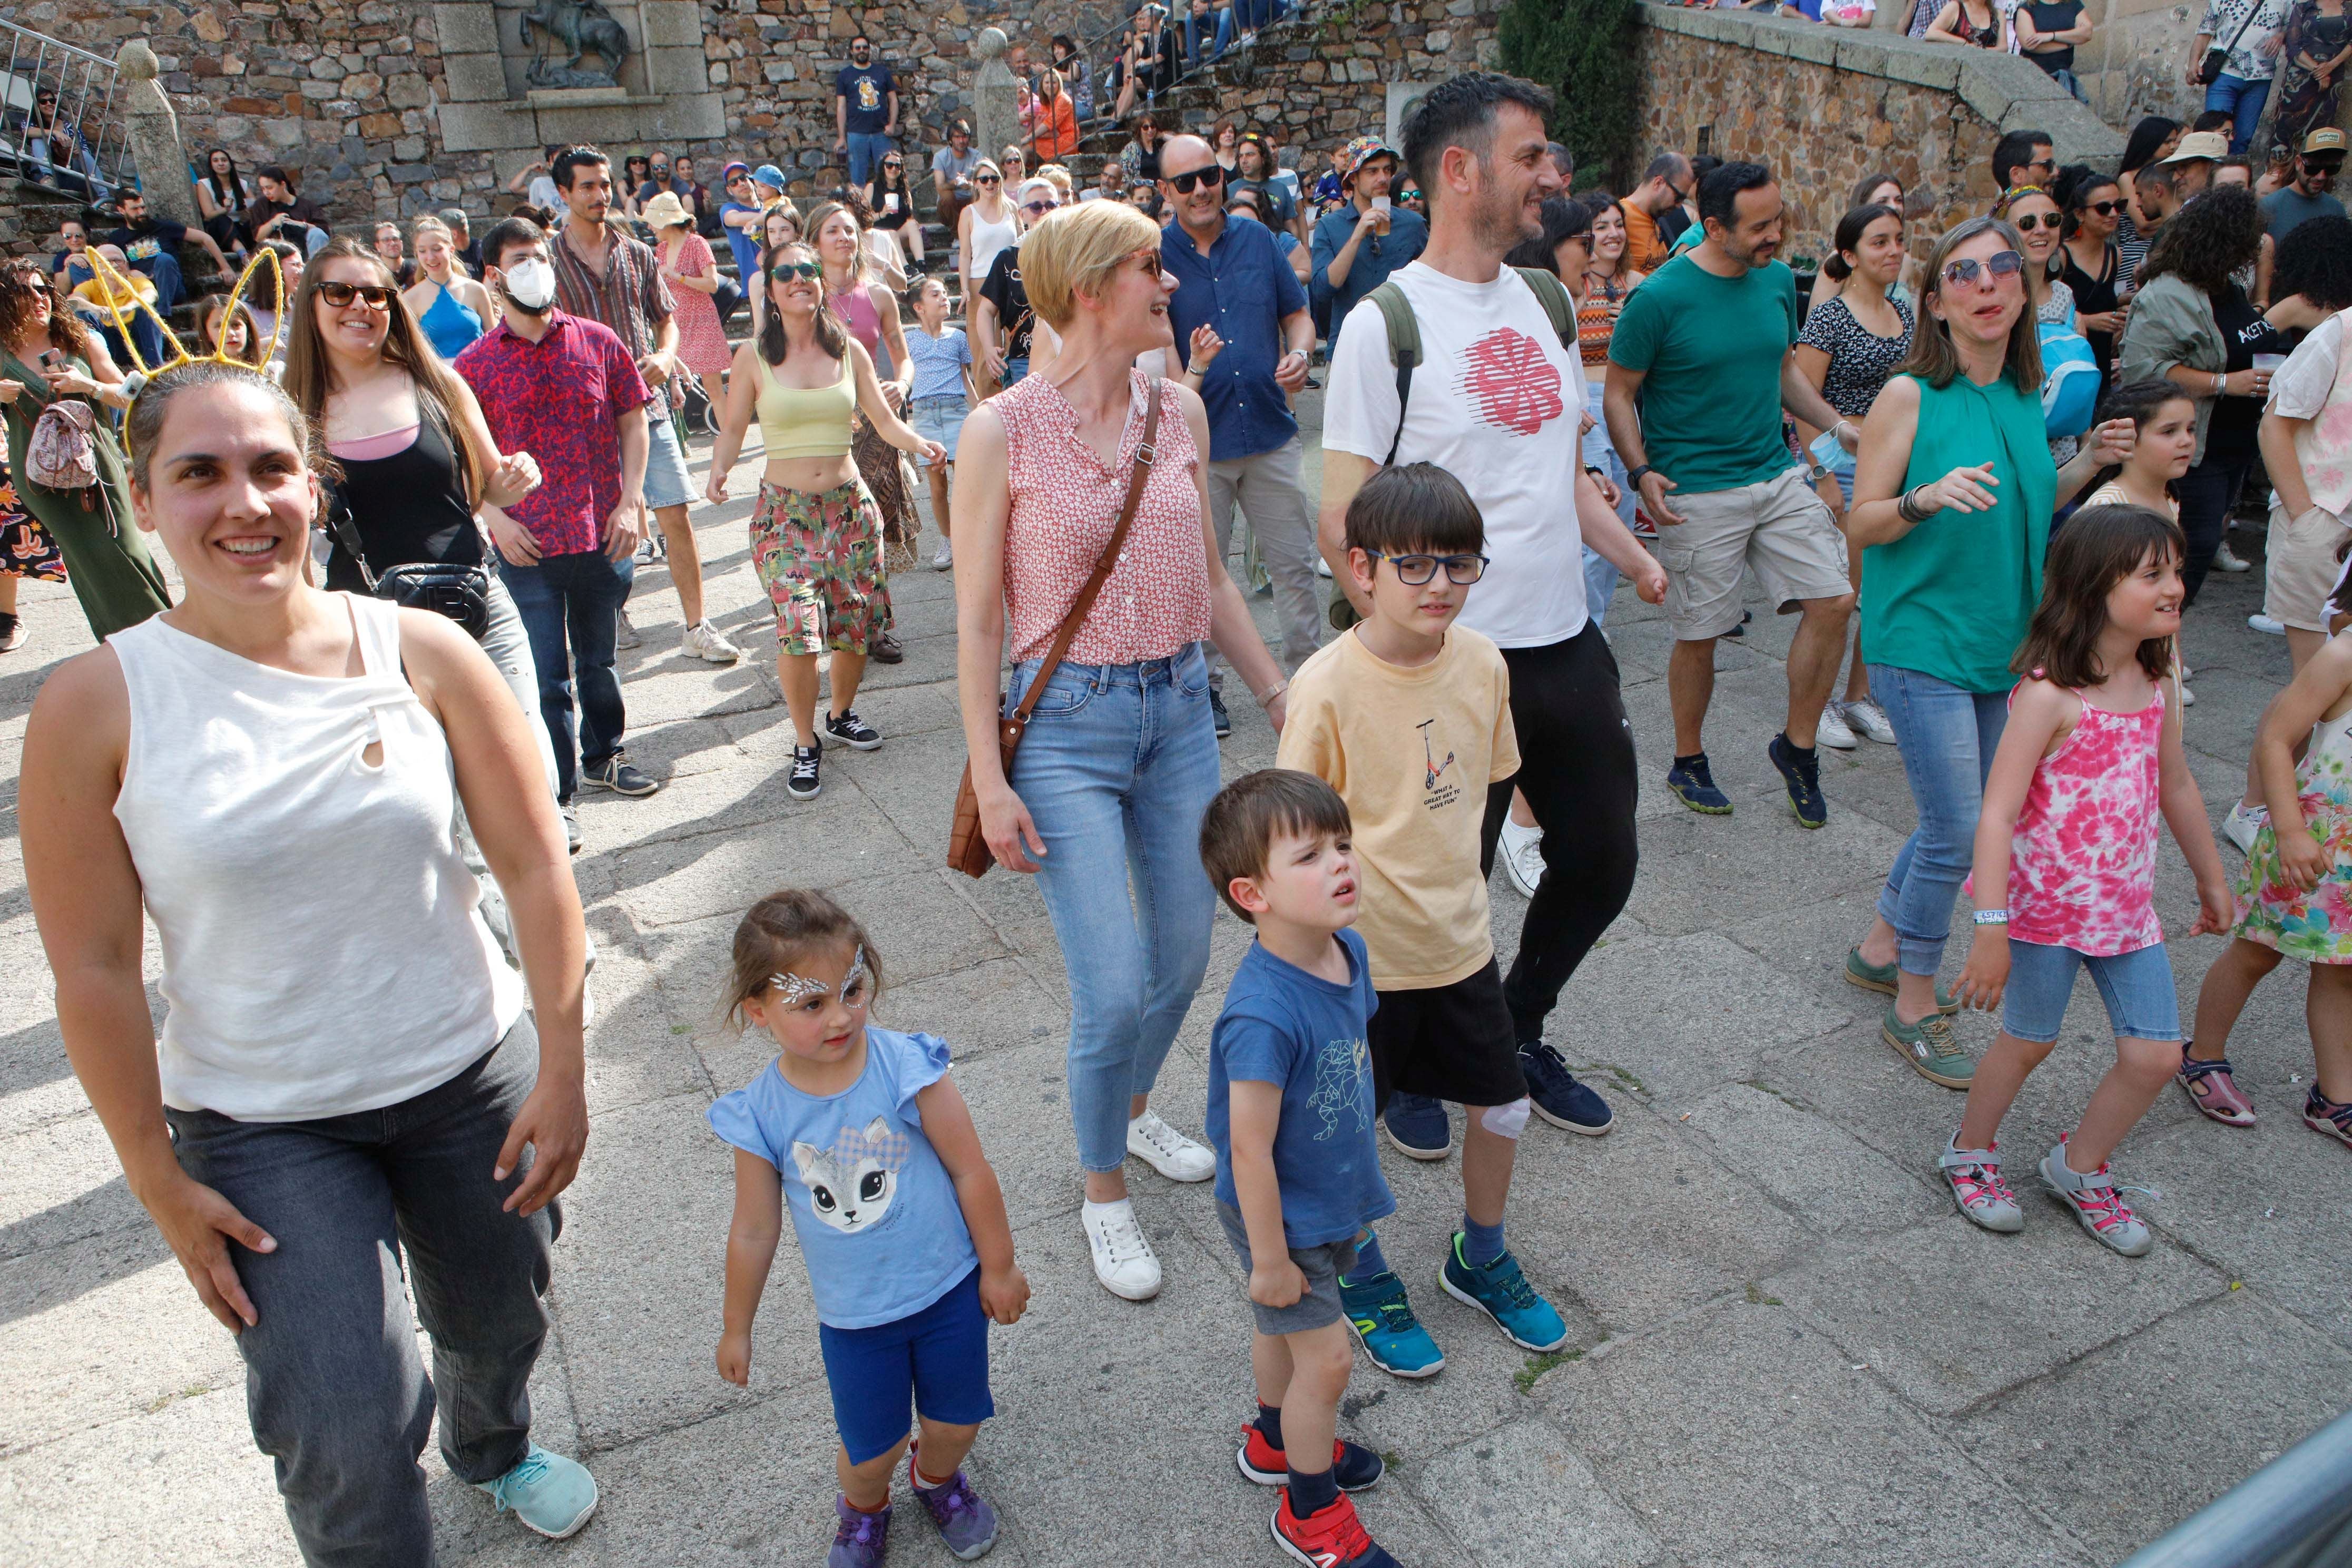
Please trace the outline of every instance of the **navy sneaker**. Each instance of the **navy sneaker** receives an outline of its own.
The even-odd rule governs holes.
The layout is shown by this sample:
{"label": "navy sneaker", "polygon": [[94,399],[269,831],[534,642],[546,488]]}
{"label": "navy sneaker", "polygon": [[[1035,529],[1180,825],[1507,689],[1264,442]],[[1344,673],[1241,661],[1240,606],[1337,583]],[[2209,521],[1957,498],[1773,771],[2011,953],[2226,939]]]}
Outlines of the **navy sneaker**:
{"label": "navy sneaker", "polygon": [[1792,813],[1800,826],[1811,830],[1824,825],[1827,818],[1826,802],[1820,787],[1818,752],[1810,760],[1799,758],[1784,733],[1776,735],[1768,746],[1768,757],[1784,779]]}
{"label": "navy sneaker", "polygon": [[1587,1136],[1603,1135],[1613,1126],[1614,1112],[1599,1094],[1577,1079],[1566,1066],[1558,1050],[1540,1039],[1520,1045],[1518,1059],[1534,1109],[1542,1119],[1559,1128]]}
{"label": "navy sneaker", "polygon": [[1453,1151],[1451,1122],[1442,1102],[1428,1097],[1399,1092],[1391,1094],[1381,1121],[1389,1143],[1412,1159],[1440,1162]]}
{"label": "navy sneaker", "polygon": [[1706,815],[1730,815],[1734,807],[1727,795],[1715,785],[1706,753],[1700,752],[1686,763],[1677,760],[1666,777],[1666,786],[1670,794],[1693,811]]}
{"label": "navy sneaker", "polygon": [[1214,733],[1218,739],[1225,738],[1231,734],[1231,721],[1220,692],[1213,686],[1209,694]]}

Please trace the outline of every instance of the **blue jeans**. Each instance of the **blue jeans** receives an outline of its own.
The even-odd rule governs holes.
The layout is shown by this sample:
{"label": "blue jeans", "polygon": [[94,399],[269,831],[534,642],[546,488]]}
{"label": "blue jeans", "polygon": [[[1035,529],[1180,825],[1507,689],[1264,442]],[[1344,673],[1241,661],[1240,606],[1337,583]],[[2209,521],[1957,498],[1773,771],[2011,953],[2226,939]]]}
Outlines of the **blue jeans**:
{"label": "blue jeans", "polygon": [[2105,1006],[2114,1034],[2120,1037],[2177,1042],[2182,1038],[2177,993],[2166,949],[2161,943],[2113,956],[2086,955],[2066,947],[2011,939],[2011,970],[2003,999],[2002,1031],[2021,1040],[2047,1045],[2058,1039],[2078,969],[2087,968]]}
{"label": "blue jeans", "polygon": [[1029,371],[1030,361],[1028,356],[1008,357],[1003,385],[1008,388],[1025,378]]}
{"label": "blue jeans", "polygon": [[161,251],[154,257],[131,263],[134,269],[144,273],[154,282],[157,292],[156,307],[158,313],[168,318],[173,309],[182,301],[185,292],[182,268],[177,258],[167,251]]}
{"label": "blue jeans", "polygon": [[2252,81],[2224,72],[2207,87],[2203,108],[2208,111],[2221,110],[2232,112],[2234,121],[2230,142],[2230,151],[2232,155],[2244,153],[2255,132],[2273,83],[2268,79]]}
{"label": "blue jeans", "polygon": [[518,567],[500,557],[498,569],[525,625],[536,669],[541,713],[555,754],[558,801],[568,803],[573,798],[580,765],[599,765],[620,747],[625,726],[625,708],[614,667],[618,614],[628,596],[634,575],[633,560],[612,561],[600,551],[543,557],[535,566]]}
{"label": "blue jeans", "polygon": [[[1597,424],[1583,438],[1583,462],[1604,470],[1622,493],[1616,510],[1621,521],[1632,528],[1635,504],[1634,488],[1627,481],[1628,471],[1613,447],[1601,409],[1603,384],[1587,381],[1588,406]],[[1596,625],[1601,625],[1622,575],[1618,568],[1588,545],[1583,547],[1582,558],[1589,618]]]}
{"label": "blue jeans", "polygon": [[[1123,665],[1060,664],[1044,690],[1015,757],[1011,779],[1048,848],[1036,879],[1067,966],[1073,1007],[1067,1073],[1079,1157],[1087,1172],[1113,1172],[1124,1163],[1130,1096],[1150,1091],[1205,973],[1216,898],[1200,860],[1199,834],[1203,812],[1223,784],[1203,654],[1196,645],[1171,658]],[[1033,659],[1016,666],[1003,703],[1008,714],[1024,696],[1038,668]]]}
{"label": "blue jeans", "polygon": [[850,132],[846,133],[848,169],[848,182],[854,185],[863,186],[868,183],[872,174],[886,154],[895,150],[892,137],[880,132]]}
{"label": "blue jeans", "polygon": [[1900,969],[1906,973],[1933,976],[1939,968],[1957,894],[1970,868],[1983,789],[2007,717],[2006,692],[1973,693],[1922,672],[1872,662],[1868,667],[1872,697],[1883,707],[1895,733],[1919,823],[1898,852],[1875,908],[1897,933]]}
{"label": "blue jeans", "polygon": [[[526,1012],[495,1047],[436,1089],[380,1110],[292,1122],[240,1121],[211,1111],[166,1110],[179,1164],[281,1243],[268,1255],[231,1247],[232,1261],[258,1316],[235,1341],[246,1364],[249,1425],[258,1448],[272,1457],[284,1506],[305,1563],[347,1568],[434,1562],[433,1520],[419,1459],[439,1405],[441,1452],[462,1482],[492,1481],[521,1461],[530,1442],[529,1380],[550,1321],[543,1301],[562,1214],[555,1203],[527,1218],[500,1209],[529,1167],[490,1179],[508,1129],[537,1079],[539,1039]],[[402,1286],[404,1271],[434,1352],[428,1379]]]}

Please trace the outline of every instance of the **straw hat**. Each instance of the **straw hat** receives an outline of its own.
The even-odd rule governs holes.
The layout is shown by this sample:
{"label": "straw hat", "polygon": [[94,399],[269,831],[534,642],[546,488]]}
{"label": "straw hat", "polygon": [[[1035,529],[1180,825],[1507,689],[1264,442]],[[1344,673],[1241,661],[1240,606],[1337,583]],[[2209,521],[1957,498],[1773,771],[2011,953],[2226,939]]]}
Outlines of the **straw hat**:
{"label": "straw hat", "polygon": [[680,199],[675,193],[666,190],[658,193],[642,206],[641,215],[644,221],[656,229],[691,226],[693,221]]}

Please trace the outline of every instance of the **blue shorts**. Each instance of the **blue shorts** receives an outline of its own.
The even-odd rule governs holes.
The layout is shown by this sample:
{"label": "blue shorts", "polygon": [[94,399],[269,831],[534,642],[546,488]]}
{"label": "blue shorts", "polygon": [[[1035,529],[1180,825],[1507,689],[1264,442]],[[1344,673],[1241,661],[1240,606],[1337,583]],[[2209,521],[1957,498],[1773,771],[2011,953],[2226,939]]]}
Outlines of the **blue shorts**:
{"label": "blue shorts", "polygon": [[965,395],[959,393],[916,398],[910,402],[908,422],[919,436],[940,443],[947,450],[950,463],[954,459],[963,423],[969,409]]}
{"label": "blue shorts", "polygon": [[2002,1028],[2010,1036],[2026,1042],[2048,1044],[2057,1040],[2079,968],[2086,967],[2105,1005],[2113,1031],[2117,1037],[2176,1042],[2182,1038],[2177,994],[2166,949],[2159,944],[2112,956],[2085,955],[2068,948],[2011,939],[2011,970],[2002,1005]]}
{"label": "blue shorts", "polygon": [[693,494],[688,467],[670,418],[648,418],[649,445],[643,489],[646,504],[652,509],[689,505]]}
{"label": "blue shorts", "polygon": [[890,1451],[910,1434],[909,1408],[943,1426],[976,1425],[994,1415],[988,1378],[988,1321],[980,1304],[977,1267],[936,1302],[905,1318],[868,1328],[845,1330],[820,1324],[820,1344],[842,1442],[852,1465],[862,1464]]}

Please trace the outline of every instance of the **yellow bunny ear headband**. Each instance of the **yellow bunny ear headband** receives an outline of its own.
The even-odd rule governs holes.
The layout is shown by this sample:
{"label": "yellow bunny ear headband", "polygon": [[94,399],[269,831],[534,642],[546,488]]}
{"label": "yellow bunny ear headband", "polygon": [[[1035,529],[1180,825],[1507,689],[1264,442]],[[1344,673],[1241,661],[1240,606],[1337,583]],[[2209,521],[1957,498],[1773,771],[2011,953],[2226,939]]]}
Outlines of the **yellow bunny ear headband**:
{"label": "yellow bunny ear headband", "polygon": [[[213,363],[253,368],[248,361],[234,359],[219,349],[205,354],[191,355],[165,321],[123,273],[117,270],[94,247],[84,253],[97,277],[105,286],[107,306],[138,372],[145,380],[184,364]],[[276,251],[263,246],[248,262],[230,292],[227,313],[233,316],[243,301],[251,283],[266,261],[274,280],[280,308],[275,314],[269,345],[260,363],[266,364],[275,358],[289,314],[283,271]],[[172,353],[161,363],[150,365],[140,354],[131,328],[132,317],[141,311],[153,322]],[[127,315],[121,300],[127,295],[133,310]]]}

